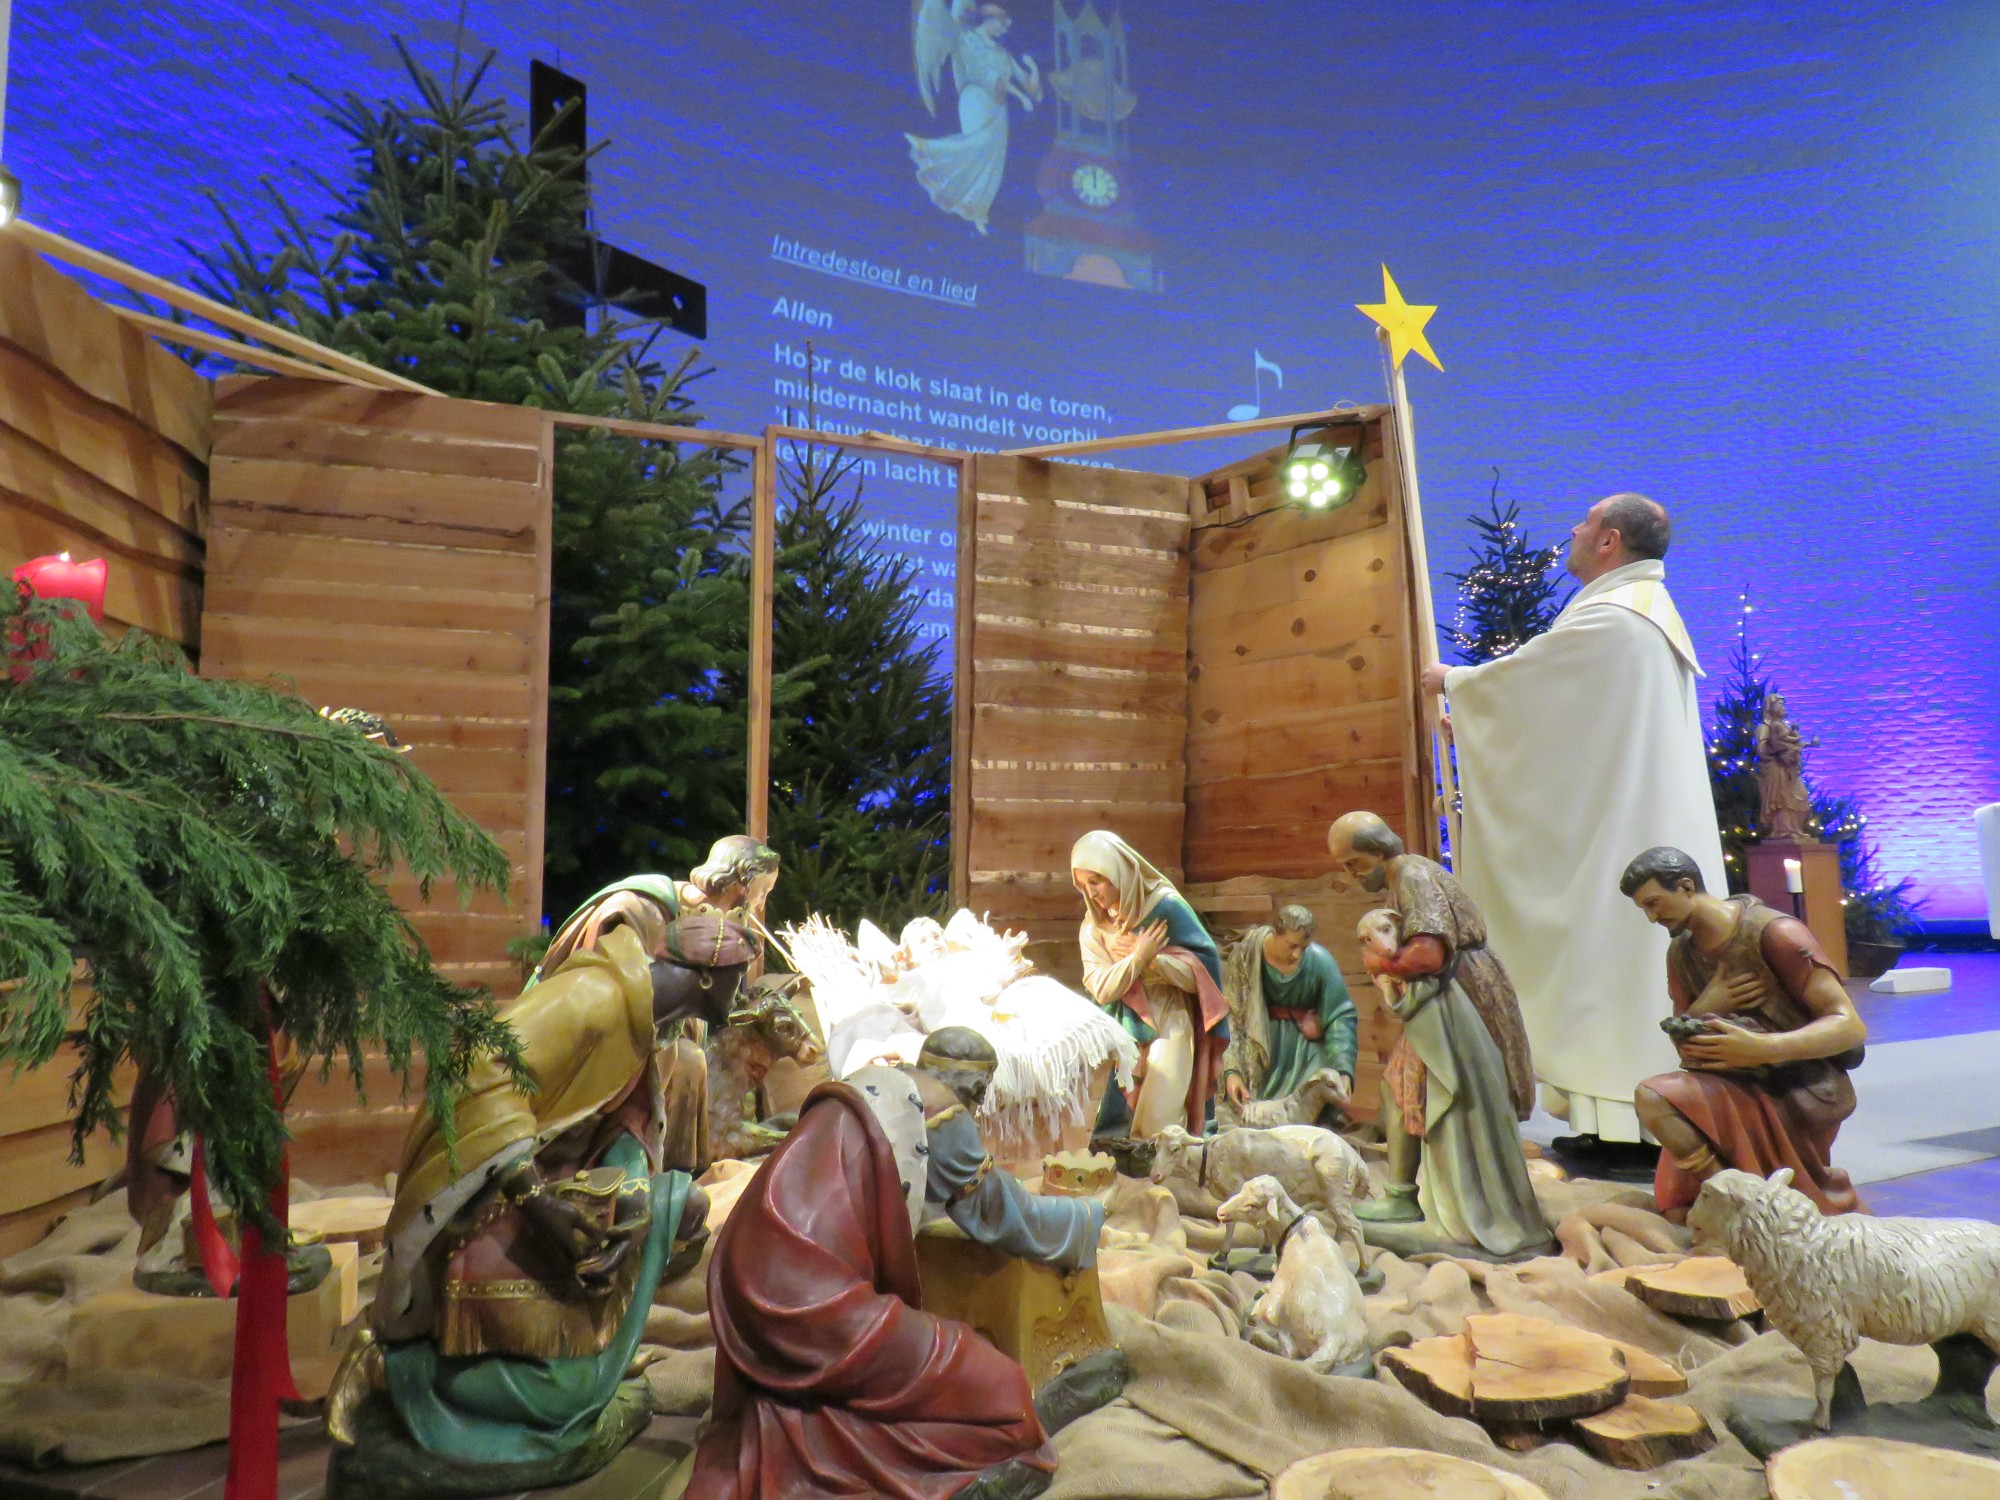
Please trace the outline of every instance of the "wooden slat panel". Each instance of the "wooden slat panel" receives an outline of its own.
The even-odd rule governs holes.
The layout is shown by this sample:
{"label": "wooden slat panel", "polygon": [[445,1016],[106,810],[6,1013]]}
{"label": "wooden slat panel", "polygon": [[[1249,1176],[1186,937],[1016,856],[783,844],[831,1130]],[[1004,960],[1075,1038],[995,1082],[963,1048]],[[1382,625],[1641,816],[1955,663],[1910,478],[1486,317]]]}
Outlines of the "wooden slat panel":
{"label": "wooden slat panel", "polygon": [[0,1137],[0,1214],[9,1214],[43,1205],[102,1181],[118,1164],[123,1152],[101,1132],[88,1139],[82,1164],[70,1162],[72,1131],[67,1122]]}
{"label": "wooden slat panel", "polygon": [[1149,764],[1168,760],[1178,752],[1185,738],[1185,720],[1169,718],[1125,718],[1014,709],[979,703],[974,710],[974,753],[979,759],[1053,761],[1130,761]]}
{"label": "wooden slat panel", "polygon": [[1175,476],[1052,460],[982,454],[977,457],[976,477],[981,494],[991,491],[1035,501],[1083,504],[1141,511],[1154,511],[1184,520],[1188,513],[1192,481]]}
{"label": "wooden slat panel", "polygon": [[1275,773],[1327,765],[1337,760],[1373,761],[1400,757],[1402,751],[1400,705],[1390,700],[1301,717],[1295,721],[1249,726],[1195,727],[1186,741],[1189,786],[1237,777]]}
{"label": "wooden slat panel", "polygon": [[390,432],[415,433],[476,442],[538,448],[545,414],[530,408],[464,400],[449,400],[412,393],[380,390],[335,383],[225,375],[217,381],[215,401],[217,419],[277,418],[292,421],[318,421]]}
{"label": "wooden slat panel", "polygon": [[1324,833],[1324,825],[1351,810],[1370,810],[1387,817],[1401,809],[1403,766],[1400,755],[1369,761],[1343,760],[1295,771],[1227,779],[1190,785],[1186,798],[1190,839],[1205,837],[1211,830],[1263,828],[1287,832],[1290,837],[1310,840]]}
{"label": "wooden slat panel", "polygon": [[219,519],[208,534],[208,569],[217,578],[273,581],[294,578],[325,584],[379,585],[389,588],[484,591],[531,599],[535,596],[536,571],[533,555],[482,548],[400,543],[338,535],[281,534],[265,528],[266,519],[253,511],[234,521]]}
{"label": "wooden slat panel", "polygon": [[1008,581],[1031,585],[1066,587],[1075,584],[1109,588],[1133,588],[1158,591],[1185,588],[1187,567],[1181,551],[1044,540],[1019,542],[997,536],[981,540],[975,576],[981,581]]}
{"label": "wooden slat panel", "polygon": [[982,579],[975,585],[979,616],[983,617],[1102,626],[1135,633],[1141,638],[1184,638],[1189,607],[1183,590],[1103,592],[1084,587],[1033,586]]}
{"label": "wooden slat panel", "polygon": [[[526,676],[531,646],[520,634],[469,630],[431,630],[374,623],[363,614],[330,632],[324,624],[218,612],[211,604],[204,617],[204,650],[221,652],[239,672],[279,669],[301,671],[311,666],[338,666],[361,660],[392,662],[402,670]],[[533,617],[523,610],[518,623],[532,630]]]}
{"label": "wooden slat panel", "polygon": [[970,859],[972,869],[1066,869],[1075,840],[1097,828],[1113,830],[1157,863],[1172,863],[1169,851],[1181,848],[1184,809],[1177,803],[1104,806],[1086,804],[1001,803],[975,806]]}
{"label": "wooden slat panel", "polygon": [[58,373],[91,396],[133,416],[146,429],[159,433],[197,462],[207,462],[210,448],[211,396],[207,380],[97,300],[82,285],[44,261],[14,237],[0,235],[0,338]]}
{"label": "wooden slat panel", "polygon": [[0,497],[67,527],[120,556],[168,568],[198,565],[202,557],[200,539],[82,470],[55,457],[11,429],[0,427]]}
{"label": "wooden slat panel", "polygon": [[233,456],[226,449],[215,453],[210,466],[211,500],[218,507],[246,507],[347,521],[391,521],[464,536],[468,545],[475,539],[491,539],[495,543],[532,537],[541,510],[537,486],[450,476],[431,476]]}
{"label": "wooden slat panel", "polygon": [[1196,574],[1234,566],[1252,558],[1281,552],[1388,525],[1387,497],[1377,495],[1329,512],[1310,512],[1288,507],[1270,511],[1240,527],[1196,529],[1190,549],[1190,566]]}
{"label": "wooden slat panel", "polygon": [[1308,604],[1293,602],[1249,610],[1206,623],[1198,637],[1208,646],[1203,661],[1251,662],[1341,650],[1371,638],[1395,640],[1403,633],[1403,592],[1397,577],[1387,570],[1370,576],[1368,582]]}
{"label": "wooden slat panel", "polygon": [[212,667],[204,656],[204,674],[264,681],[277,689],[293,691],[315,705],[363,707],[388,719],[402,738],[404,716],[496,719],[526,725],[532,692],[525,678],[493,674],[399,671],[384,667],[301,665],[295,671],[273,674],[267,662],[237,663],[220,654]]}
{"label": "wooden slat panel", "polygon": [[533,486],[539,483],[541,456],[533,447],[402,433],[368,426],[346,426],[297,417],[276,417],[248,420],[219,414],[215,430],[218,444],[235,457],[353,466],[376,470],[509,481]]}
{"label": "wooden slat panel", "polygon": [[1087,675],[1067,663],[1042,661],[988,662],[974,661],[973,690],[977,701],[1012,707],[1102,711],[1159,716],[1185,716],[1188,703],[1188,684],[1181,674]]}
{"label": "wooden slat panel", "polygon": [[1180,674],[1186,670],[1187,656],[1183,642],[1172,638],[1062,628],[1049,623],[1029,624],[976,618],[974,629],[974,655],[980,659],[1035,660],[1094,668]]}
{"label": "wooden slat panel", "polygon": [[417,880],[406,873],[398,872],[388,883],[388,889],[399,907],[412,918],[466,915],[503,918],[519,923],[525,922],[521,901],[521,872],[517,871],[512,886],[513,894],[505,897],[491,892],[474,893],[464,905],[454,884],[448,879],[435,883],[428,904],[421,899]]}
{"label": "wooden slat panel", "polygon": [[1082,918],[1082,897],[1074,888],[1066,871],[1059,876],[1033,878],[981,875],[976,870],[971,885],[973,910],[1007,914],[1008,920],[1016,923],[1032,919],[1069,920],[1073,931]]}
{"label": "wooden slat panel", "polygon": [[[18,1074],[0,1069],[0,1137],[60,1124],[70,1119],[69,1097],[71,1076],[79,1065],[80,1056],[74,1045],[65,1044],[51,1062],[40,1068]],[[128,1066],[114,1075],[112,1097],[119,1106],[128,1103],[136,1072]]]}
{"label": "wooden slat panel", "polygon": [[477,751],[497,751],[524,754],[528,748],[529,726],[525,721],[477,720],[449,720],[426,714],[408,714],[398,719],[397,730],[401,738],[416,748],[414,753],[421,754],[429,747]]}
{"label": "wooden slat panel", "polygon": [[1186,775],[1179,756],[1170,763],[1158,765],[1073,765],[1038,763],[972,763],[973,795],[983,801],[1014,801],[1021,800],[1062,801],[1163,802],[1182,800]]}
{"label": "wooden slat panel", "polygon": [[0,342],[0,426],[12,428],[49,453],[55,454],[184,530],[198,534],[203,524],[203,483],[199,468],[171,443],[119,409],[97,400],[11,346]]}
{"label": "wooden slat panel", "polygon": [[1211,729],[1231,724],[1249,724],[1285,719],[1333,705],[1377,701],[1398,696],[1403,665],[1401,641],[1370,637],[1342,650],[1252,662],[1212,661],[1189,675],[1188,702],[1191,725]]}
{"label": "wooden slat panel", "polygon": [[374,625],[449,631],[498,631],[528,637],[536,617],[533,596],[463,589],[398,588],[362,583],[331,583],[281,577],[219,576],[211,570],[205,584],[206,607],[217,615],[255,616],[271,620],[311,621],[344,627],[361,618]]}
{"label": "wooden slat panel", "polygon": [[1319,609],[1381,581],[1399,555],[1388,528],[1373,527],[1363,531],[1288,551],[1263,554],[1229,568],[1203,573],[1199,602],[1192,606],[1190,620],[1196,626],[1222,621],[1242,613],[1291,605]]}
{"label": "wooden slat panel", "polygon": [[982,547],[990,540],[1014,547],[1037,543],[1079,542],[1127,546],[1155,550],[1177,550],[1184,544],[1189,528],[1188,518],[1141,510],[1126,511],[1112,506],[1034,502],[981,487],[978,497],[977,526]]}
{"label": "wooden slat panel", "polygon": [[412,763],[449,792],[498,792],[525,793],[530,779],[524,756],[514,750],[484,750],[425,745],[411,751]]}

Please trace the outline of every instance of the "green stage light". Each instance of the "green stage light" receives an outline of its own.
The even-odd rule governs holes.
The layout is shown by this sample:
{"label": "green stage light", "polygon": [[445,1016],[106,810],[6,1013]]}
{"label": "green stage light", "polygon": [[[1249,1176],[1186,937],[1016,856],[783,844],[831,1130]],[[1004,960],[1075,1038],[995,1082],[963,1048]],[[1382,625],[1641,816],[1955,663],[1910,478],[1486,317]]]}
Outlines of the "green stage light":
{"label": "green stage light", "polygon": [[1360,456],[1358,437],[1348,445],[1336,445],[1323,432],[1313,438],[1301,438],[1304,428],[1294,428],[1288,453],[1279,466],[1280,479],[1291,502],[1312,509],[1329,509],[1350,502],[1363,483],[1366,471]]}
{"label": "green stage light", "polygon": [[0,227],[5,227],[18,215],[21,196],[21,184],[17,178],[0,165]]}

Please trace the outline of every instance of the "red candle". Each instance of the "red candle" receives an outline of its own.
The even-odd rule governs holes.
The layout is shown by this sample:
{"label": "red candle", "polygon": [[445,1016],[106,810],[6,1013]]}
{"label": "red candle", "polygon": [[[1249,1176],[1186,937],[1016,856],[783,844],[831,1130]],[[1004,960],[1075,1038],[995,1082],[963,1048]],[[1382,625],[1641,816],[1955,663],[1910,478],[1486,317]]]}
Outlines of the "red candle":
{"label": "red candle", "polygon": [[92,620],[101,624],[104,619],[104,601],[108,566],[102,558],[76,563],[66,553],[36,558],[14,569],[13,577],[17,584],[26,585],[35,597],[46,599],[75,599],[83,601]]}

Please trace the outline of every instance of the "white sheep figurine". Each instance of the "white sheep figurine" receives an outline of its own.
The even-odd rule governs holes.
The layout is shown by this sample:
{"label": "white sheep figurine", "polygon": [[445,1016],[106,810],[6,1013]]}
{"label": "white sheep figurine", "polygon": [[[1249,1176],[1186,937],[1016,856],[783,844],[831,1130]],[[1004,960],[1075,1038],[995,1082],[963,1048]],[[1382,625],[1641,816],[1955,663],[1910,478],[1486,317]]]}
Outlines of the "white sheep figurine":
{"label": "white sheep figurine", "polygon": [[1278,1251],[1274,1279],[1250,1309],[1250,1326],[1245,1336],[1256,1346],[1298,1361],[1321,1375],[1362,1359],[1369,1353],[1361,1290],[1338,1245],[1311,1213],[1298,1207],[1274,1176],[1255,1176],[1217,1209],[1218,1221],[1255,1226]]}
{"label": "white sheep figurine", "polygon": [[1239,1108],[1225,1096],[1217,1096],[1216,1121],[1219,1130],[1239,1126],[1258,1129],[1315,1124],[1329,1111],[1337,1111],[1350,1101],[1350,1092],[1341,1074],[1333,1068],[1322,1068],[1309,1075],[1290,1093],[1272,1099],[1252,1100]]}
{"label": "white sheep figurine", "polygon": [[[1209,1204],[1237,1193],[1255,1176],[1272,1175],[1295,1201],[1324,1218],[1339,1240],[1353,1245],[1358,1268],[1367,1270],[1370,1256],[1353,1209],[1353,1200],[1369,1198],[1374,1188],[1366,1165],[1352,1144],[1335,1133],[1316,1126],[1299,1125],[1267,1129],[1233,1128],[1208,1137],[1191,1136],[1179,1125],[1167,1125],[1153,1140],[1152,1182],[1169,1187],[1184,1214],[1202,1215],[1211,1211]],[[1234,1239],[1225,1236],[1225,1253]]]}
{"label": "white sheep figurine", "polygon": [[1782,1167],[1767,1180],[1740,1170],[1722,1170],[1705,1182],[1687,1220],[1697,1234],[1714,1238],[1743,1271],[1772,1325],[1803,1353],[1814,1375],[1817,1429],[1830,1427],[1832,1397],[1839,1370],[1863,1337],[1901,1345],[1934,1344],[1958,1334],[1973,1335],[2000,1357],[2000,1225],[1979,1221],[1845,1215],[1825,1217],[1806,1196],[1790,1187],[1792,1171]]}

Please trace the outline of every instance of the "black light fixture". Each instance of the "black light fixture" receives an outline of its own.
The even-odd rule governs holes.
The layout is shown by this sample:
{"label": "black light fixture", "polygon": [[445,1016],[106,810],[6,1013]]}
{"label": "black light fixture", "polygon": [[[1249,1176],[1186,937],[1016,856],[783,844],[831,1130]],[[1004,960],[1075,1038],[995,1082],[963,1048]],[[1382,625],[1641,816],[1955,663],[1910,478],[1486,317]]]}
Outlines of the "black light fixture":
{"label": "black light fixture", "polygon": [[[1326,428],[1303,424],[1292,429],[1290,447],[1279,467],[1280,482],[1290,503],[1311,509],[1330,509],[1350,502],[1359,490],[1367,474],[1360,454],[1361,429],[1354,429],[1350,440],[1344,445],[1331,438]],[[1308,439],[1301,435],[1309,431],[1315,434]]]}
{"label": "black light fixture", "polygon": [[21,185],[19,179],[6,170],[4,166],[0,166],[0,227],[5,227],[18,216],[21,198]]}

